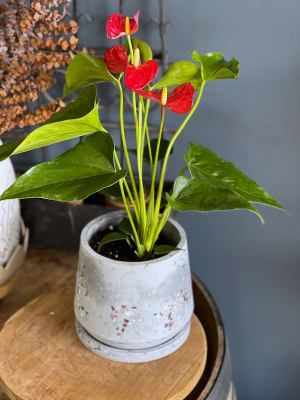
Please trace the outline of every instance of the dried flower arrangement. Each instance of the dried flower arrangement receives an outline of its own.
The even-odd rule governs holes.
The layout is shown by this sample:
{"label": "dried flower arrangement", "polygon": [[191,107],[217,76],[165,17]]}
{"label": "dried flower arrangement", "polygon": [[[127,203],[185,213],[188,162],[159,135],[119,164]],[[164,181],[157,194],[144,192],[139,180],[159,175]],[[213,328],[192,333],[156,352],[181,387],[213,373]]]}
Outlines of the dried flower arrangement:
{"label": "dried flower arrangement", "polygon": [[60,99],[43,106],[36,106],[32,111],[28,104],[37,100],[40,93],[44,92],[50,88],[55,82],[54,72],[60,67],[66,67],[72,59],[78,40],[75,35],[78,29],[77,23],[72,19],[66,20],[67,8],[71,0],[34,0],[29,8],[27,0],[6,0],[6,5],[0,5],[0,104],[1,108],[0,125],[0,134],[17,127],[22,128],[29,125],[34,125],[43,122],[64,105]]}

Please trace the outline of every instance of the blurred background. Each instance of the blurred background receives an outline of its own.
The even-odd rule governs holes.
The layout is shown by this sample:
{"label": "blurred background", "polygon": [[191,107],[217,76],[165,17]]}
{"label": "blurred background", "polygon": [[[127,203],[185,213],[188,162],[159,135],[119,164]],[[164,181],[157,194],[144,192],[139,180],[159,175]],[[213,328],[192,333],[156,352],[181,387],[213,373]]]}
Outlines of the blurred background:
{"label": "blurred background", "polygon": [[[299,390],[300,348],[298,344],[300,335],[300,267],[300,187],[299,182],[300,160],[299,154],[300,100],[299,80],[300,60],[300,1],[258,0],[247,2],[235,0],[220,1],[212,0],[164,0],[165,19],[173,22],[166,26],[166,46],[169,62],[183,59],[190,60],[192,51],[196,49],[201,53],[219,51],[228,59],[234,57],[240,60],[240,78],[236,81],[216,81],[207,83],[201,106],[178,141],[168,169],[168,178],[175,178],[185,163],[182,155],[190,141],[210,148],[222,157],[230,161],[264,187],[289,210],[289,215],[274,209],[258,206],[264,215],[266,224],[262,225],[256,216],[248,212],[181,213],[178,217],[188,234],[192,269],[206,285],[216,300],[222,315],[231,350],[234,378],[238,398],[242,400],[267,400],[297,399]],[[79,22],[79,45],[92,48],[107,47],[113,44],[105,36],[105,21],[110,14],[119,10],[119,0],[86,0],[77,2],[76,14]],[[160,17],[158,0],[145,1],[123,0],[124,14],[132,15],[140,8],[141,13],[139,38],[145,40],[155,49],[161,48],[159,27],[155,20]],[[14,157],[14,163],[34,163],[42,160],[40,150]],[[114,100],[114,93],[107,84],[101,86],[99,93],[104,105]],[[100,113],[101,121],[118,121],[118,110],[113,107]],[[166,122],[171,130],[177,127],[182,118],[169,111]],[[47,157],[51,158],[67,149],[67,143],[49,147]],[[62,93],[63,74],[58,77],[58,84],[48,92],[55,97]],[[157,125],[159,114],[156,110],[151,116],[153,124]],[[117,142],[119,132],[114,132]]]}

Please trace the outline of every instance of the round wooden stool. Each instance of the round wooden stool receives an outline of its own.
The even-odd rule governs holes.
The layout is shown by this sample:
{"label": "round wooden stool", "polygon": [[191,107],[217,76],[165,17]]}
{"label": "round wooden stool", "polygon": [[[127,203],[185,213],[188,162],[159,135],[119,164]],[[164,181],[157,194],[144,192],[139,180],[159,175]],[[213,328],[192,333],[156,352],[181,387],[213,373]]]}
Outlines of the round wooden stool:
{"label": "round wooden stool", "polygon": [[79,341],[75,333],[73,311],[73,287],[68,287],[41,297],[34,300],[21,309],[9,319],[0,334],[0,388],[13,400],[147,400],[183,400],[193,389],[201,377],[206,364],[207,348],[206,337],[202,326],[197,317],[193,314],[190,336],[181,348],[169,356],[156,361],[138,364],[127,364],[110,361],[97,356],[87,350]]}

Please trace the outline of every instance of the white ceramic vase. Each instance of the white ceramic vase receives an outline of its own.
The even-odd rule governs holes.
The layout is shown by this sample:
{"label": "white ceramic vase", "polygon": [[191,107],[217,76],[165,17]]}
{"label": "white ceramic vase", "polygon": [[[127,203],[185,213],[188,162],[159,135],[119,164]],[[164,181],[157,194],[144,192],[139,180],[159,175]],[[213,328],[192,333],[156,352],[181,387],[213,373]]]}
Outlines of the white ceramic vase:
{"label": "white ceramic vase", "polygon": [[83,344],[95,353],[109,359],[126,362],[145,362],[163,357],[178,349],[188,337],[194,304],[193,299],[187,242],[184,230],[176,221],[170,219],[166,225],[163,233],[175,245],[182,249],[154,260],[137,262],[127,262],[112,260],[96,253],[89,245],[90,238],[99,230],[103,230],[110,225],[118,225],[124,216],[124,211],[117,211],[100,216],[89,223],[82,231],[78,267],[75,300],[74,306],[75,310],[77,333]]}
{"label": "white ceramic vase", "polygon": [[[10,280],[15,273],[16,265],[7,265],[11,257],[18,246],[21,240],[20,204],[18,199],[13,200],[7,200],[0,202],[0,286]],[[0,194],[2,194],[16,179],[14,170],[10,159],[5,160],[0,162]],[[2,143],[0,139],[0,146]]]}

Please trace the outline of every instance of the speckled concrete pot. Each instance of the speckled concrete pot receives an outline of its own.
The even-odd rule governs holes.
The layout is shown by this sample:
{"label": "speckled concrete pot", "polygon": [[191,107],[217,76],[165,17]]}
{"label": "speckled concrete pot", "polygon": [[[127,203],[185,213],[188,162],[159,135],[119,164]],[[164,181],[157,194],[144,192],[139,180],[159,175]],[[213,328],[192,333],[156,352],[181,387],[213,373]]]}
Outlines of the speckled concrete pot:
{"label": "speckled concrete pot", "polygon": [[184,230],[176,221],[170,219],[164,229],[164,235],[182,250],[170,253],[158,259],[145,262],[124,262],[109,259],[98,254],[89,246],[88,242],[95,232],[104,229],[109,225],[118,225],[124,216],[124,211],[117,211],[100,216],[89,223],[82,231],[77,277],[75,300],[75,312],[77,323],[77,332],[80,339],[88,348],[97,354],[116,361],[135,362],[148,361],[166,356],[179,348],[188,337],[190,319],[193,312],[193,300],[187,242]]}

